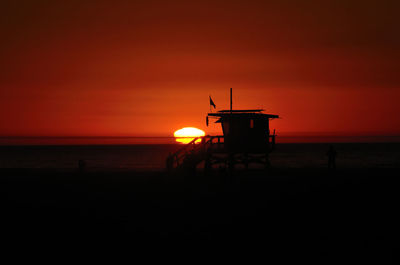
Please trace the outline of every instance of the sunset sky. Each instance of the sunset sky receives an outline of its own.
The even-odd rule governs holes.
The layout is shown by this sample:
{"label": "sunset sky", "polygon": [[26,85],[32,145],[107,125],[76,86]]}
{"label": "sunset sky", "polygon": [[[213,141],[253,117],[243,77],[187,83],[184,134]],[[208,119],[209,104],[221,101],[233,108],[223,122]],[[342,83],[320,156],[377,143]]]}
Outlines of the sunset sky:
{"label": "sunset sky", "polygon": [[214,123],[207,129],[204,118],[209,110],[209,94],[219,109],[229,108],[229,87],[233,88],[234,108],[264,108],[266,112],[280,115],[282,119],[274,120],[270,126],[283,134],[299,132],[313,134],[400,135],[400,1],[394,1],[218,1],[49,1],[2,1],[0,11],[0,136],[171,136],[175,130],[187,126],[194,126],[213,134],[220,131]]}

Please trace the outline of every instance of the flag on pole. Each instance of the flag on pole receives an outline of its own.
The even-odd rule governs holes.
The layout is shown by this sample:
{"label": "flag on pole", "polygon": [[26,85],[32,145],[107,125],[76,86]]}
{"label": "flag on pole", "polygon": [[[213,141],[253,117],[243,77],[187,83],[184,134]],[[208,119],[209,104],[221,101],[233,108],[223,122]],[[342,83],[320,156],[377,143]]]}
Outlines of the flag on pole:
{"label": "flag on pole", "polygon": [[210,109],[212,105],[213,106],[215,110],[216,106],[211,97],[212,96],[209,96],[210,104]]}

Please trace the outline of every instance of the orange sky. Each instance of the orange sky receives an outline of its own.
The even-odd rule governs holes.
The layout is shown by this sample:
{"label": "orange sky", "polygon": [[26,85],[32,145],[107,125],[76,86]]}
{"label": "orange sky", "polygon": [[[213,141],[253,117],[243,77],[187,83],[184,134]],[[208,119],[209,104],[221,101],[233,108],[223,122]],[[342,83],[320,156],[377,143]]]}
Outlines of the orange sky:
{"label": "orange sky", "polygon": [[171,136],[174,130],[187,126],[199,127],[209,133],[219,132],[219,126],[205,127],[205,115],[209,110],[208,97],[210,93],[218,108],[229,108],[229,88],[233,87],[235,108],[265,108],[267,112],[280,115],[282,119],[273,121],[272,127],[284,134],[299,132],[322,134],[400,135],[400,77],[399,70],[400,48],[400,23],[398,12],[400,5],[397,1],[234,1],[227,2],[208,1],[7,1],[2,5],[0,20],[0,136]]}

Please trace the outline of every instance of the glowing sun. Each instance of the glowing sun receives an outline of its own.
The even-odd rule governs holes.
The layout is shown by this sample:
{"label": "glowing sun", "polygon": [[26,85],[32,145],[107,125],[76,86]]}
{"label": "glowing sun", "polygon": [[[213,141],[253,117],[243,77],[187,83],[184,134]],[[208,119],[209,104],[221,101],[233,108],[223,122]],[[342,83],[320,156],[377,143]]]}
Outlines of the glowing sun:
{"label": "glowing sun", "polygon": [[[175,140],[180,143],[184,143],[185,144],[190,142],[196,137],[198,137],[205,136],[205,132],[197,128],[193,127],[185,127],[174,132]],[[201,139],[200,139],[195,142],[197,143],[201,141]]]}

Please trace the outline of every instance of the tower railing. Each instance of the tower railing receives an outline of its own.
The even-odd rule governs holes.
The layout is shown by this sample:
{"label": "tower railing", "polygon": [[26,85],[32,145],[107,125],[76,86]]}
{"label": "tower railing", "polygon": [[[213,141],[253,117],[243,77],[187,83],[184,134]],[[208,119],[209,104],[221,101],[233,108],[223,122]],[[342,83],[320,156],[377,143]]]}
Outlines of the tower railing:
{"label": "tower railing", "polygon": [[203,159],[202,158],[208,151],[213,150],[213,151],[222,150],[224,147],[224,136],[221,135],[217,136],[210,136],[208,135],[206,136],[192,138],[194,139],[187,144],[186,144],[180,149],[174,153],[169,155],[166,162],[168,170],[180,167],[189,157],[194,157],[199,160]]}
{"label": "tower railing", "polygon": [[[207,154],[211,153],[215,153],[226,152],[224,142],[224,135],[219,135],[215,136],[205,135],[207,136],[197,137],[193,138],[189,143],[184,145],[184,146],[174,153],[169,155],[166,160],[166,166],[168,171],[178,168],[182,166],[186,163],[196,164],[201,162],[201,161],[205,160]],[[273,134],[268,136],[269,147],[273,150],[275,145],[275,139],[276,135],[274,130]]]}

